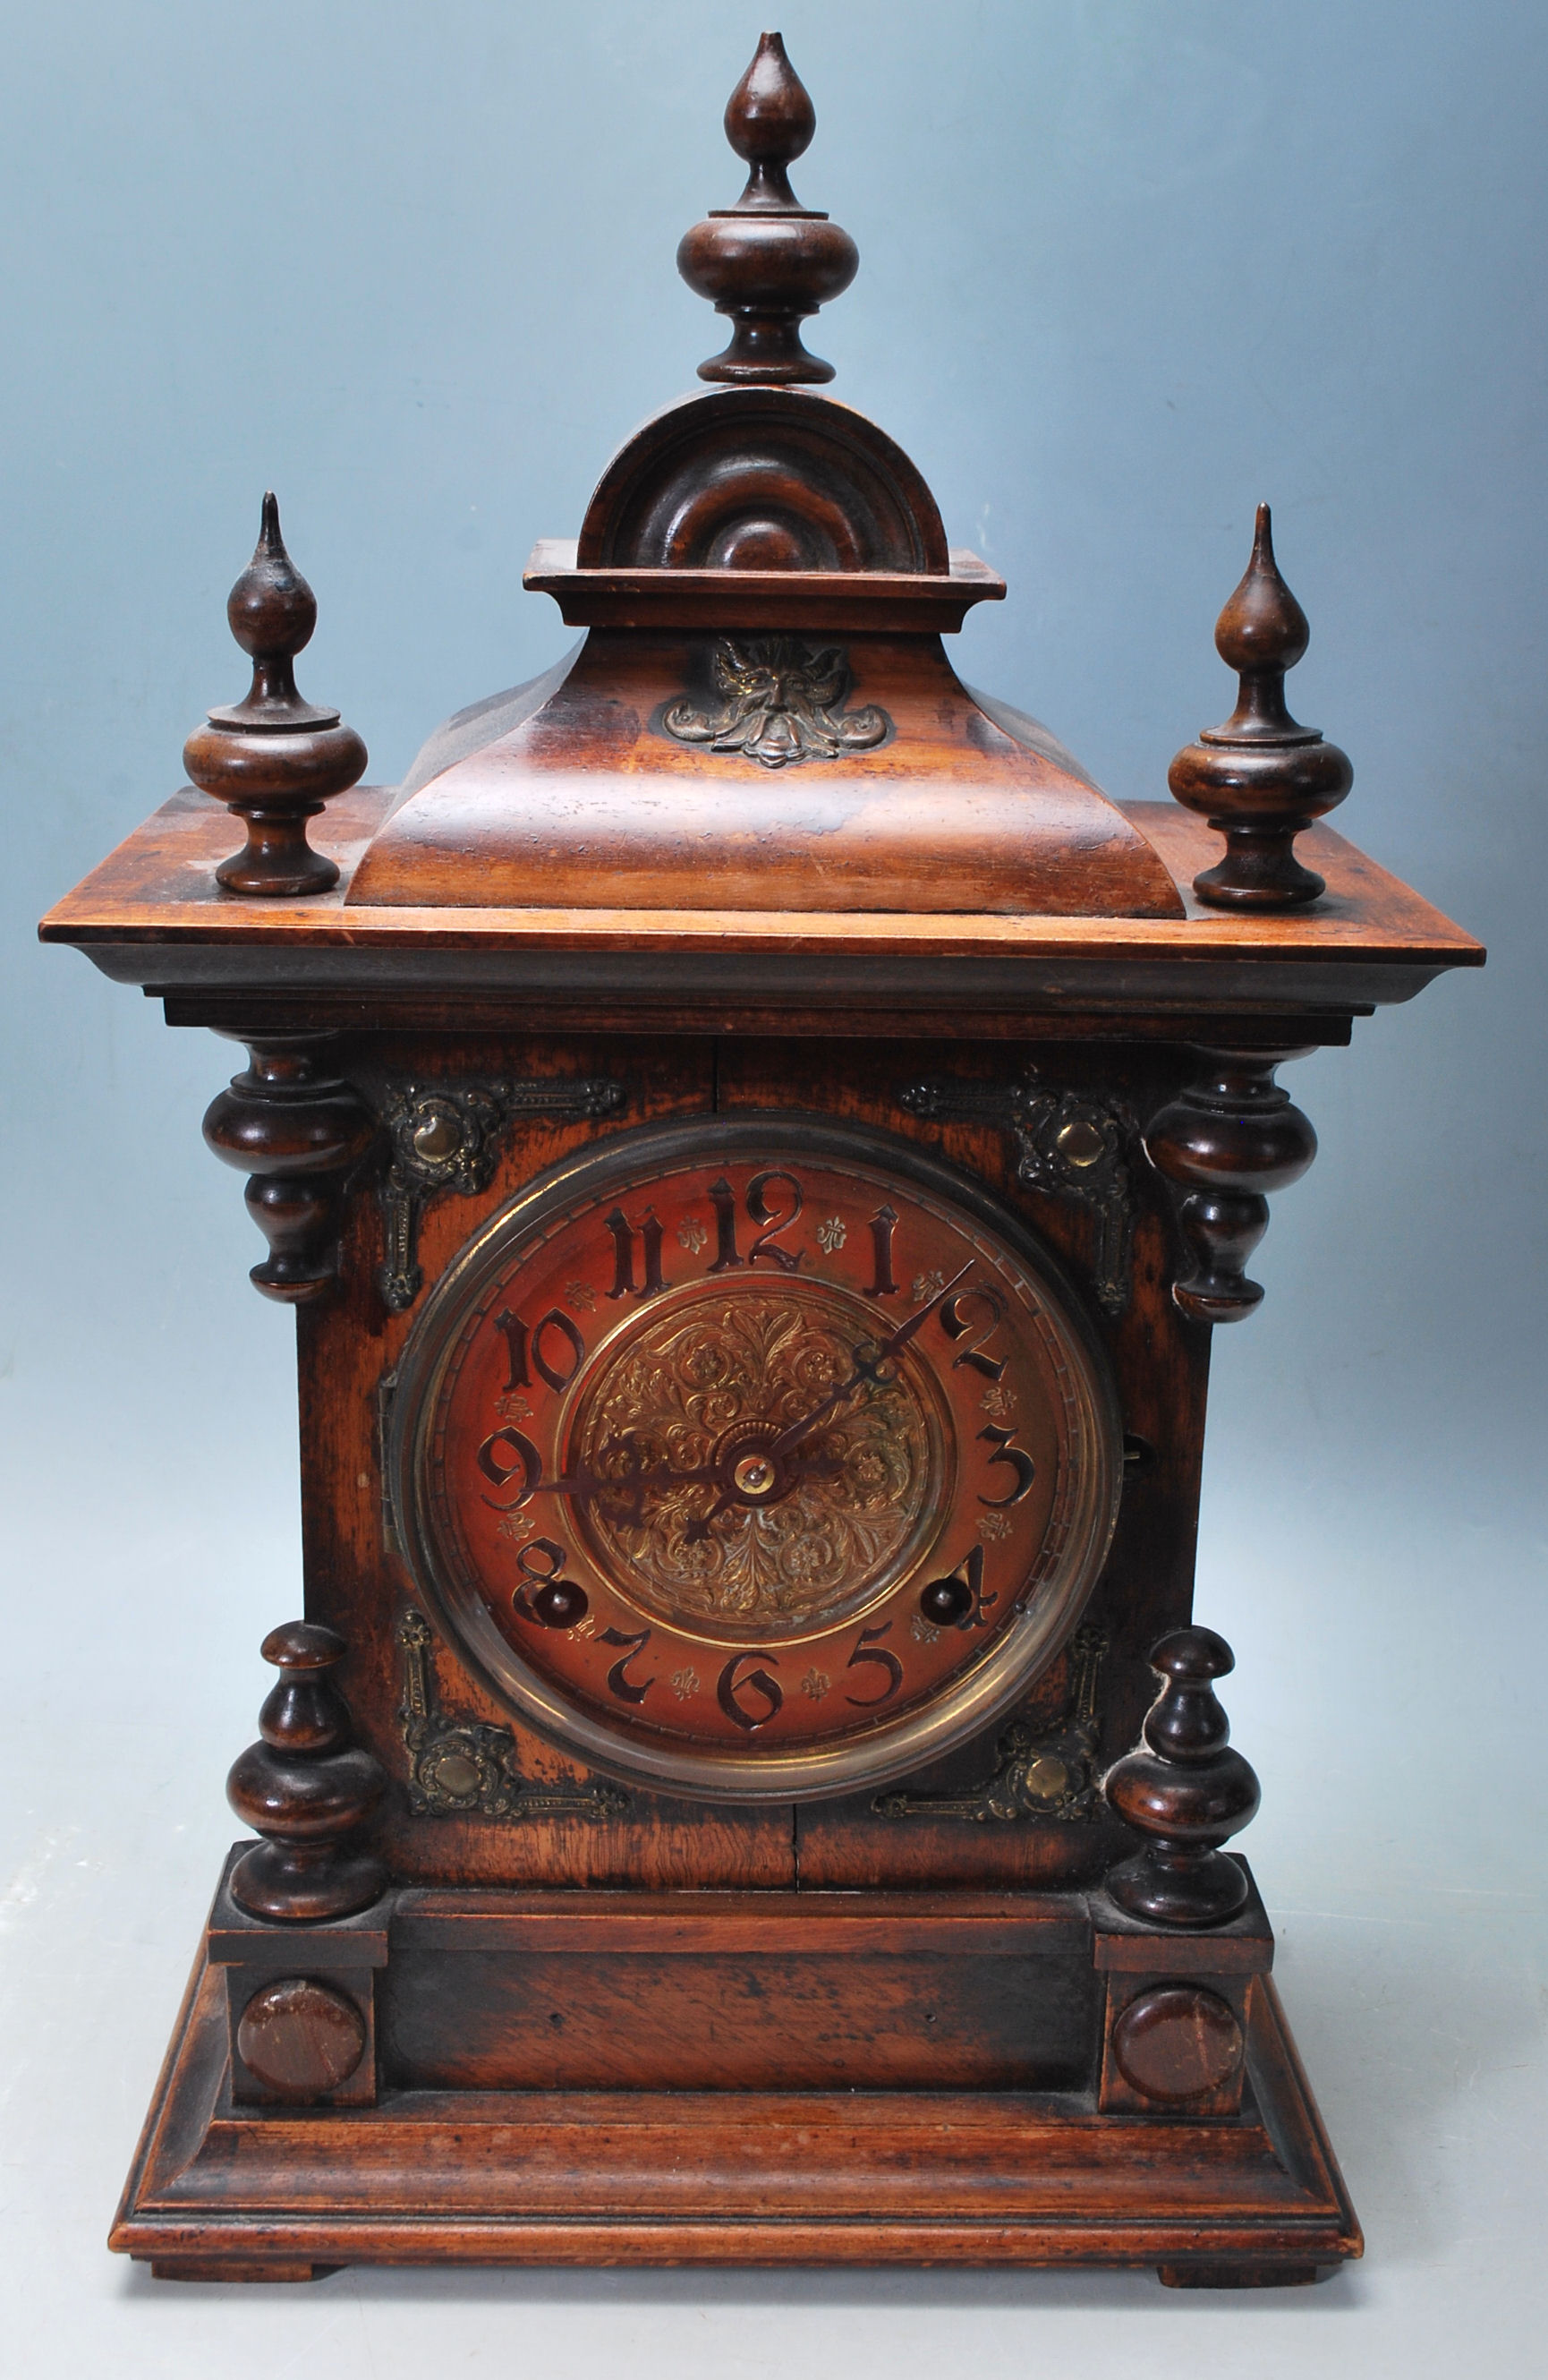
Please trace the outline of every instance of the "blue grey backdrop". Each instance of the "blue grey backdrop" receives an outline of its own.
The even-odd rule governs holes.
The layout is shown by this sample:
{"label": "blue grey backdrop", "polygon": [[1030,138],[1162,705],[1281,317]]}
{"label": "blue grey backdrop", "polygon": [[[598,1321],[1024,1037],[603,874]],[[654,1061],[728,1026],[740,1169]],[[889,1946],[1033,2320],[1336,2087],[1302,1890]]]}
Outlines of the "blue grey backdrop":
{"label": "blue grey backdrop", "polygon": [[257,1638],[298,1604],[288,1320],[246,1287],[258,1241],[197,1126],[237,1054],[31,940],[34,917],[177,783],[183,735],[245,681],[223,613],[270,484],[321,611],[302,687],[340,705],[390,779],[444,713],[548,665],[566,642],[551,606],[518,586],[535,536],[573,534],[605,455],[720,340],[671,265],[680,231],[739,187],[719,119],[760,26],[722,1],[277,0],[11,1],[0,51],[2,722],[6,1095],[0,1389],[7,1473],[0,2089],[11,2091],[6,2226],[18,2321],[54,2324],[62,2368],[183,2373],[214,2342],[225,2371],[272,2374],[324,2338],[340,2375],[526,2349],[559,2367],[771,2370],[836,2345],[856,2372],[926,2370],[946,2351],[1066,2360],[1182,2372],[1206,2350],[1254,2372],[1443,2370],[1460,2336],[1508,2369],[1541,2302],[1542,1946],[1542,1410],[1544,112],[1548,16],[1506,0],[794,0],[781,24],[820,118],[796,187],[858,238],[861,277],[810,335],[933,482],[953,541],[977,546],[1011,587],[959,640],[964,673],[1047,719],[1116,796],[1161,795],[1170,752],[1229,704],[1210,630],[1269,496],[1282,564],[1313,625],[1293,702],[1352,754],[1356,789],[1336,823],[1490,943],[1493,958],[1288,1075],[1324,1139],[1313,1172],[1274,1205],[1261,1317],[1218,1337],[1199,1607],[1239,1647],[1229,1706],[1266,1793],[1249,1847],[1281,1926],[1286,1990],[1373,2239],[1367,2266],[1303,2301],[1161,2302],[1144,2278],[343,2278],[312,2294],[172,2298],[104,2259],[99,2245],[229,1824],[219,1789],[261,1692]]}

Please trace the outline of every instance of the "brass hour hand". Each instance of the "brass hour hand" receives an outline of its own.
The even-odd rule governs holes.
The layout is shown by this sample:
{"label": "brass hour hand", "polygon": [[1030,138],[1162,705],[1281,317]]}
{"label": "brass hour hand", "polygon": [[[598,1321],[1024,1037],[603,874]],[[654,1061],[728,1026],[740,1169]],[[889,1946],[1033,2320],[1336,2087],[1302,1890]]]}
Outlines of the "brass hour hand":
{"label": "brass hour hand", "polygon": [[636,1432],[629,1431],[608,1442],[600,1451],[603,1461],[620,1451],[625,1456],[623,1468],[603,1474],[578,1461],[571,1470],[550,1480],[536,1483],[530,1493],[567,1496],[576,1500],[591,1499],[611,1510],[614,1517],[637,1523],[643,1520],[646,1492],[688,1484],[715,1482],[721,1476],[718,1465],[679,1472],[669,1465],[647,1466]]}

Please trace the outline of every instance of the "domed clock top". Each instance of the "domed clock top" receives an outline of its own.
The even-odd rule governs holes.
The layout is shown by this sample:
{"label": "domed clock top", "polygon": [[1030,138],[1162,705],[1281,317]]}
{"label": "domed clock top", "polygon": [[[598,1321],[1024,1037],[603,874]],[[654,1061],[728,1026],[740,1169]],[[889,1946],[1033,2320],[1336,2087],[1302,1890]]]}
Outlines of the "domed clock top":
{"label": "domed clock top", "polygon": [[816,116],[777,34],[767,34],[726,112],[727,137],[752,171],[740,200],[703,219],[682,239],[679,270],[733,324],[731,344],[699,369],[712,391],[668,407],[631,437],[602,475],[574,544],[539,541],[525,579],[589,633],[559,671],[483,706],[477,734],[447,733],[426,747],[355,873],[350,906],[647,905],[677,910],[1181,916],[1181,900],[1161,856],[1045,728],[959,681],[940,643],[976,601],[1003,598],[1005,584],[973,553],[949,549],[937,506],[917,468],[877,424],[813,389],[833,370],[804,349],[800,322],[850,285],[859,261],[850,236],[794,198],[786,171],[811,141]]}

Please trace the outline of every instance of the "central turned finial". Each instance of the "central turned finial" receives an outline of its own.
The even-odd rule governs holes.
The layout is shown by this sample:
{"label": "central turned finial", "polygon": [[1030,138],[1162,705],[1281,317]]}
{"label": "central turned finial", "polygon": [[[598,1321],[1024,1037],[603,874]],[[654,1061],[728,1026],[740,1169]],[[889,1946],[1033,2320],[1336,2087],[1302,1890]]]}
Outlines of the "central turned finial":
{"label": "central turned finial", "polygon": [[789,183],[788,166],[807,149],[816,127],[816,108],[786,56],[781,34],[768,31],[727,105],[724,121],[728,142],[750,167],[748,182],[734,208],[715,210],[684,236],[678,251],[678,268],[688,285],[733,322],[732,339],[722,353],[697,367],[707,381],[777,384],[826,382],[834,378],[833,366],[811,355],[803,345],[799,323],[849,286],[859,265],[854,242],[822,212],[802,208]]}

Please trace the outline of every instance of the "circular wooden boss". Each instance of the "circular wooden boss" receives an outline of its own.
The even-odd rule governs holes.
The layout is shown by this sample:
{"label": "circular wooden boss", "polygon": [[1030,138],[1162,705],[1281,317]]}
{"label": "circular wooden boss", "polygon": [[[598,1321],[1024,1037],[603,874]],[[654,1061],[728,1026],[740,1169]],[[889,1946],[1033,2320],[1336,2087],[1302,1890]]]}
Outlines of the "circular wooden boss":
{"label": "circular wooden boss", "polygon": [[336,2089],[357,2069],[366,2046],[365,2024],[357,2007],[341,1994],[314,1980],[284,1977],[261,1987],[247,2004],[237,2028],[237,2048],[244,2062],[257,2081],[284,2098],[308,2101]]}
{"label": "circular wooden boss", "polygon": [[1243,2053],[1243,2037],[1233,2010],[1218,1995],[1199,1986],[1162,1985],[1147,1991],[1127,2008],[1115,2024],[1112,2039],[1114,2058],[1120,2072],[1132,2087],[1147,2096],[1165,2101],[1189,2100],[1218,2088],[1235,2073]]}

